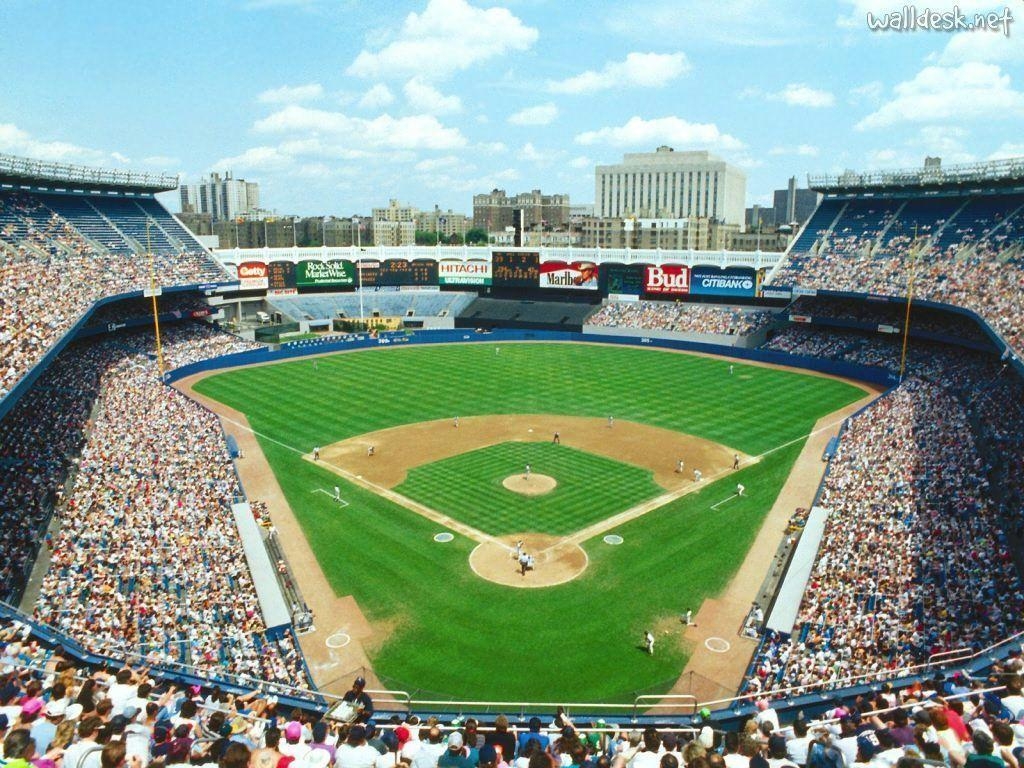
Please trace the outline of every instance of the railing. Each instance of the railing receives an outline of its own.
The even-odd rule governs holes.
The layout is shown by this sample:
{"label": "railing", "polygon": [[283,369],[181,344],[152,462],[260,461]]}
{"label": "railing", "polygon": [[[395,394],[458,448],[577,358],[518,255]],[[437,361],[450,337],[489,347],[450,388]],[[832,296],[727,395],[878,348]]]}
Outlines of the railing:
{"label": "railing", "polygon": [[976,183],[998,181],[1024,180],[1024,156],[987,162],[952,165],[941,167],[923,167],[911,169],[899,169],[859,173],[850,171],[837,175],[826,174],[808,175],[808,186],[819,191],[850,191],[874,188],[882,189],[886,188],[924,185]]}
{"label": "railing", "polygon": [[791,698],[798,695],[820,693],[825,698],[832,698],[835,689],[861,684],[911,677],[929,671],[937,665],[972,661],[986,656],[996,649],[1014,642],[1024,637],[1024,631],[1020,631],[970,655],[934,662],[930,657],[927,662],[902,668],[869,673],[799,686],[775,689],[769,692],[754,692],[729,698],[700,702],[698,708],[723,708],[733,705],[744,704],[766,696]]}
{"label": "railing", "polygon": [[80,165],[51,162],[4,154],[0,154],[0,175],[7,174],[47,181],[94,184],[115,186],[136,187],[160,191],[175,189],[178,185],[178,177],[162,174],[153,174],[123,170],[103,169]]}
{"label": "railing", "polygon": [[716,266],[721,267],[746,266],[756,269],[773,267],[783,259],[782,252],[675,250],[668,249],[527,247],[476,246],[354,246],[340,247],[315,246],[311,247],[276,247],[219,249],[212,252],[218,262],[236,264],[247,261],[287,261],[347,259],[354,261],[361,259],[382,260],[396,259],[415,260],[489,260],[494,252],[537,253],[541,262],[553,260],[574,261],[585,260],[597,263],[676,264]]}

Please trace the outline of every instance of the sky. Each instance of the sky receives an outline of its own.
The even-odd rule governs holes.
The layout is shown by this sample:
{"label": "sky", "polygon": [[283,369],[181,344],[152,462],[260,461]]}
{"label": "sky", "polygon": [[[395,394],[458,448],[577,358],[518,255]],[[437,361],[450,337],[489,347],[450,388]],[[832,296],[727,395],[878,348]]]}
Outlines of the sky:
{"label": "sky", "polygon": [[[594,202],[594,165],[620,162],[624,153],[651,151],[664,143],[678,150],[706,149],[745,170],[748,204],[763,203],[794,174],[804,186],[807,174],[920,166],[925,155],[939,155],[946,164],[1024,155],[1024,0],[959,0],[967,24],[980,12],[1012,18],[975,30],[871,30],[868,22],[904,8],[903,0],[596,0],[414,0],[410,2],[358,2],[354,0],[134,0],[0,0],[0,49],[5,71],[0,96],[0,152],[58,161],[177,174],[190,183],[215,170],[260,183],[262,206],[285,215],[363,214],[389,201],[472,213],[472,195],[493,189],[569,194],[574,204]],[[949,11],[953,0],[923,0],[913,11]]]}

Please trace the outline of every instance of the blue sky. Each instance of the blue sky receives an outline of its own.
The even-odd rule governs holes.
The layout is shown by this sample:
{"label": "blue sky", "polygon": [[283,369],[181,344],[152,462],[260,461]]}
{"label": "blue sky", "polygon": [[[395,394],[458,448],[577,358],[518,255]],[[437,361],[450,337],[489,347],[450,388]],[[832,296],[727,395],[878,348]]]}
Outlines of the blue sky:
{"label": "blue sky", "polygon": [[[280,212],[308,215],[362,213],[393,198],[424,208],[436,204],[471,213],[471,195],[488,190],[568,192],[574,202],[593,202],[593,166],[666,143],[678,149],[708,149],[746,170],[748,203],[763,202],[792,175],[858,169],[918,166],[926,154],[939,154],[946,163],[1024,155],[1024,0],[961,0],[969,22],[977,11],[1010,9],[1009,37],[998,31],[869,32],[865,15],[902,9],[902,0],[795,1],[711,0],[624,0],[572,3],[549,0],[419,0],[397,3],[326,0],[211,0],[204,2],[0,0],[4,86],[0,91],[0,152],[73,162],[177,173],[191,181],[215,169],[260,182],[264,205]],[[917,11],[952,9],[952,1],[918,2]]]}

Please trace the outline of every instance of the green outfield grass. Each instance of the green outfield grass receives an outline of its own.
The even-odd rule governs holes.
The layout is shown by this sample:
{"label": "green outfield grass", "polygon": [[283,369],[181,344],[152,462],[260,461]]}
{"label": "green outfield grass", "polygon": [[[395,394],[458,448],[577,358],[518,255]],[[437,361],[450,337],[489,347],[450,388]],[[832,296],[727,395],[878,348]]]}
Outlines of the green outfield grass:
{"label": "green outfield grass", "polygon": [[[527,531],[557,535],[568,535],[663,492],[654,482],[650,471],[561,445],[531,442],[511,442],[484,448],[413,469],[396,491],[494,536]],[[528,497],[505,489],[501,483],[508,475],[521,473],[526,463],[530,463],[533,472],[553,476],[559,485],[547,495]]]}
{"label": "green outfield grass", "polygon": [[[687,660],[678,643],[679,614],[722,590],[744,557],[816,419],[864,396],[861,390],[830,379],[736,363],[731,377],[728,361],[645,349],[575,344],[503,344],[496,355],[493,344],[473,344],[368,351],[321,358],[316,372],[309,360],[234,371],[206,378],[195,389],[247,414],[281,486],[334,590],[340,595],[353,594],[370,620],[390,629],[390,636],[372,656],[375,670],[387,684],[427,696],[487,699],[631,701],[633,693],[665,691],[675,680]],[[769,452],[762,461],[615,529],[626,541],[615,548],[597,538],[584,543],[591,565],[577,580],[549,589],[519,590],[480,580],[467,565],[474,542],[461,536],[446,545],[432,542],[441,527],[301,459],[300,452],[365,432],[422,420],[503,413],[551,413],[631,420],[695,434],[755,455]],[[641,632],[657,626],[666,629],[652,658],[639,649]],[[454,458],[412,472],[406,483],[426,484]],[[341,508],[315,489],[339,485],[350,506]],[[744,482],[749,496],[709,508],[732,494],[736,482]],[[330,617],[317,617],[318,626],[331,632]]]}

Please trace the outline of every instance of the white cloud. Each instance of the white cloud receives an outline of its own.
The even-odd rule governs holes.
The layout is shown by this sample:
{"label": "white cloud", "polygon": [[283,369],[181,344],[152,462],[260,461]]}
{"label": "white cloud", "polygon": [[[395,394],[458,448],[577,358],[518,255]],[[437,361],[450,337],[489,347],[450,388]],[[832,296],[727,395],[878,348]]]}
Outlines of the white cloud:
{"label": "white cloud", "polygon": [[855,87],[850,90],[850,103],[857,104],[865,103],[871,105],[877,105],[882,99],[884,92],[884,86],[882,82],[878,81],[871,81],[860,86]]}
{"label": "white cloud", "polygon": [[977,159],[974,154],[967,150],[964,145],[964,140],[968,138],[968,132],[960,127],[942,125],[944,126],[926,126],[921,129],[917,137],[908,141],[908,146],[917,150],[922,159],[925,155],[942,157],[944,162],[953,163],[973,162]]}
{"label": "white cloud", "polygon": [[548,162],[551,156],[537,149],[532,142],[527,142],[522,148],[519,153],[520,158],[529,162],[542,163]]}
{"label": "white cloud", "polygon": [[961,122],[969,120],[1001,120],[1024,117],[1024,93],[1012,89],[1010,77],[995,65],[970,62],[956,67],[929,66],[922,70],[912,79],[894,86],[892,99],[856,124],[858,130],[884,128],[903,123],[926,123]]}
{"label": "white cloud", "polygon": [[388,147],[412,149],[449,149],[464,146],[467,140],[458,129],[444,126],[433,115],[415,115],[397,118],[385,114],[372,119],[351,117],[341,113],[290,105],[256,122],[253,128],[260,133],[291,133],[304,131],[316,135],[332,135],[343,140],[351,147]]}
{"label": "white cloud", "polygon": [[1004,142],[1001,146],[994,151],[987,159],[991,160],[1010,158],[1024,157],[1024,142]]}
{"label": "white cloud", "polygon": [[358,107],[365,110],[372,111],[385,107],[393,103],[395,98],[390,89],[385,84],[379,83],[373,86],[363,94],[358,103]]}
{"label": "white cloud", "polygon": [[267,171],[282,171],[294,166],[294,158],[276,147],[264,145],[247,149],[240,154],[222,158],[212,164],[208,170],[225,169],[239,169]]}
{"label": "white cloud", "polygon": [[[861,31],[867,30],[867,14],[871,13],[876,19],[894,12],[901,13],[905,4],[900,0],[842,0],[842,4],[848,7],[848,12],[836,20],[839,27]],[[1006,4],[1006,0],[930,0],[926,5],[918,6],[922,13],[926,6],[930,11],[941,12],[951,11],[956,7],[972,21],[975,13],[1002,8]]]}
{"label": "white cloud", "polygon": [[446,96],[432,86],[417,78],[412,78],[404,85],[403,90],[409,105],[414,111],[429,114],[438,114],[457,113],[462,111],[462,103],[460,97],[453,95]]}
{"label": "white cloud", "polygon": [[536,125],[548,125],[556,119],[559,113],[557,106],[553,103],[549,102],[547,103],[525,108],[513,114],[508,118],[508,122],[512,124],[525,126]]}
{"label": "white cloud", "polygon": [[779,156],[792,155],[806,157],[814,157],[818,156],[820,151],[817,146],[806,144],[801,144],[794,146],[775,146],[768,151],[768,155]]}
{"label": "white cloud", "polygon": [[447,155],[442,157],[425,159],[415,164],[414,169],[421,172],[432,172],[448,168],[462,167],[463,170],[471,170],[473,166],[465,163],[462,159],[453,155]]}
{"label": "white cloud", "polygon": [[783,102],[790,106],[817,108],[823,108],[832,107],[835,102],[835,97],[831,92],[815,88],[802,83],[791,83],[779,91],[768,95],[769,99]]}
{"label": "white cloud", "polygon": [[589,70],[560,81],[550,81],[547,89],[554,93],[585,94],[609,89],[630,88],[660,88],[690,71],[691,66],[684,53],[680,52],[668,54],[630,52],[624,60],[608,62],[601,71]]}
{"label": "white cloud", "polygon": [[506,8],[496,7],[484,9],[476,7],[463,0],[429,0],[423,13],[409,13],[395,38],[376,51],[362,50],[347,70],[347,74],[359,77],[420,77],[427,80],[444,78],[510,52],[528,50],[537,40],[539,31],[526,25]]}
{"label": "white cloud", "polygon": [[742,142],[730,135],[721,132],[715,124],[705,123],[692,123],[674,116],[660,118],[646,119],[635,116],[620,126],[611,126],[581,133],[574,138],[577,143],[585,145],[604,144],[617,147],[631,147],[642,146],[652,149],[659,144],[667,143],[689,148],[694,146],[730,150],[740,149],[744,146]]}
{"label": "white cloud", "polygon": [[571,167],[580,169],[592,167],[593,161],[589,157],[583,156],[578,156],[569,162]]}
{"label": "white cloud", "polygon": [[944,65],[953,65],[969,62],[980,62],[997,64],[1016,63],[1024,62],[1024,47],[1019,40],[998,32],[971,32],[971,33],[951,35],[948,43],[941,53],[929,57],[929,61],[935,61]]}
{"label": "white cloud", "polygon": [[0,123],[0,151],[16,155],[26,156],[35,159],[59,162],[102,166],[123,165],[130,163],[130,159],[118,152],[110,152],[89,148],[63,141],[47,141],[38,139],[12,123]]}
{"label": "white cloud", "polygon": [[264,91],[259,94],[258,101],[265,104],[291,104],[320,99],[324,93],[323,87],[318,83],[311,83],[297,86],[282,86]]}

